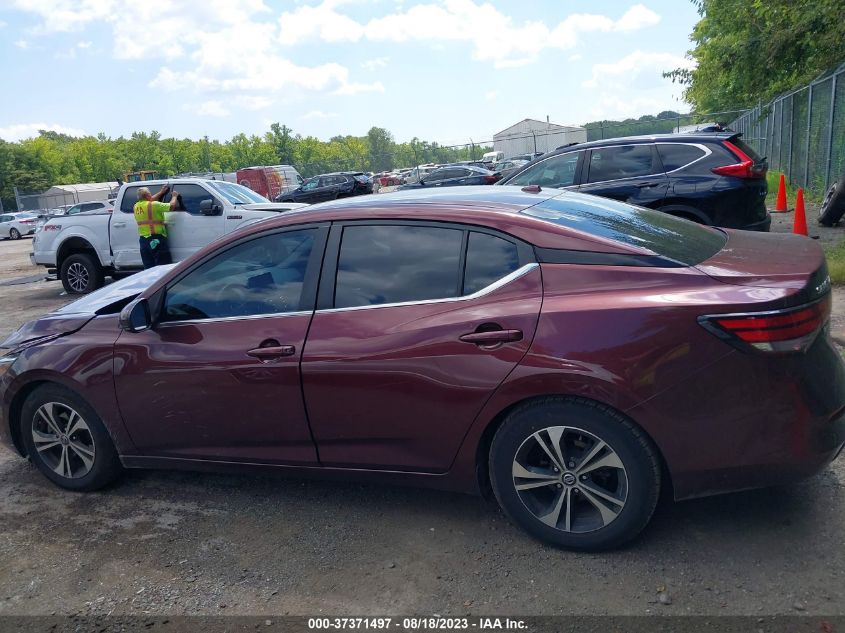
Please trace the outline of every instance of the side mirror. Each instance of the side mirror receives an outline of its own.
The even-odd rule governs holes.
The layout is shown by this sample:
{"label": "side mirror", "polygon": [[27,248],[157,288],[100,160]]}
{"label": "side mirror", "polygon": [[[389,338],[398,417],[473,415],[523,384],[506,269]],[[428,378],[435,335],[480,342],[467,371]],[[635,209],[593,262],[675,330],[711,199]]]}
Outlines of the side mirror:
{"label": "side mirror", "polygon": [[150,329],[152,322],[149,306],[147,299],[140,298],[127,305],[121,312],[119,318],[119,324],[122,329],[128,332],[136,333]]}
{"label": "side mirror", "polygon": [[200,202],[200,211],[202,215],[211,216],[218,215],[222,213],[222,209],[219,205],[215,203],[213,199],[205,199]]}

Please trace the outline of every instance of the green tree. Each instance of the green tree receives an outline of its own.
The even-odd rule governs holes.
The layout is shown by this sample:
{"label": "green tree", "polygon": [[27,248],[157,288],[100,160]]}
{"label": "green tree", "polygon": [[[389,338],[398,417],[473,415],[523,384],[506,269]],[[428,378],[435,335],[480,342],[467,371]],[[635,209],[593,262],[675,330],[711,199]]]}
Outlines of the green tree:
{"label": "green tree", "polygon": [[677,69],[665,75],[686,86],[683,96],[700,112],[713,112],[749,107],[808,82],[845,61],[845,23],[842,0],[693,0],[701,17],[690,37],[695,46],[687,55],[698,64],[693,70]]}

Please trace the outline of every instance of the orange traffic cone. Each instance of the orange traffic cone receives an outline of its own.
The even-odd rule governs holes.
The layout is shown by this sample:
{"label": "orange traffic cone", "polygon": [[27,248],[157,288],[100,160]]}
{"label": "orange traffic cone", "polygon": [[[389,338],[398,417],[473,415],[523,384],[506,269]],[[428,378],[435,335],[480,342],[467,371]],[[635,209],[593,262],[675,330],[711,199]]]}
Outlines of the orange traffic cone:
{"label": "orange traffic cone", "polygon": [[793,228],[793,233],[808,236],[808,231],[806,219],[803,195],[803,189],[799,188],[797,191],[796,203]]}
{"label": "orange traffic cone", "polygon": [[785,177],[783,173],[780,176],[775,208],[774,210],[777,212],[786,212],[787,210],[786,188],[785,183]]}

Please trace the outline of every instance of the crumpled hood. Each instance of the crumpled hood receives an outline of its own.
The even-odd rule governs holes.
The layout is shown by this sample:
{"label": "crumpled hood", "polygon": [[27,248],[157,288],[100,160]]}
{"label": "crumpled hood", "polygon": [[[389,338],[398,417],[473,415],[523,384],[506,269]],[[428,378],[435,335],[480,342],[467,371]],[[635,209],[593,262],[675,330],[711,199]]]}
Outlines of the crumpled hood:
{"label": "crumpled hood", "polygon": [[119,302],[135,297],[172,269],[176,264],[158,266],[130,276],[108,285],[38,319],[26,323],[13,334],[0,344],[0,348],[15,348],[47,338],[72,333],[79,330],[105,308]]}

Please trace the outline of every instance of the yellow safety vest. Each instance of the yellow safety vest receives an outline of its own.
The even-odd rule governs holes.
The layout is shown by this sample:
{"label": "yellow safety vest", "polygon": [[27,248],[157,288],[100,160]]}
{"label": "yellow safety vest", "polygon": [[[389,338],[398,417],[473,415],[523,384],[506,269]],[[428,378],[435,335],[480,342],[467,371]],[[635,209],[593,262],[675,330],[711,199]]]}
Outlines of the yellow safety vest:
{"label": "yellow safety vest", "polygon": [[169,204],[153,201],[142,201],[137,202],[133,208],[134,215],[138,228],[140,237],[149,237],[154,234],[167,237],[164,212],[170,209]]}

